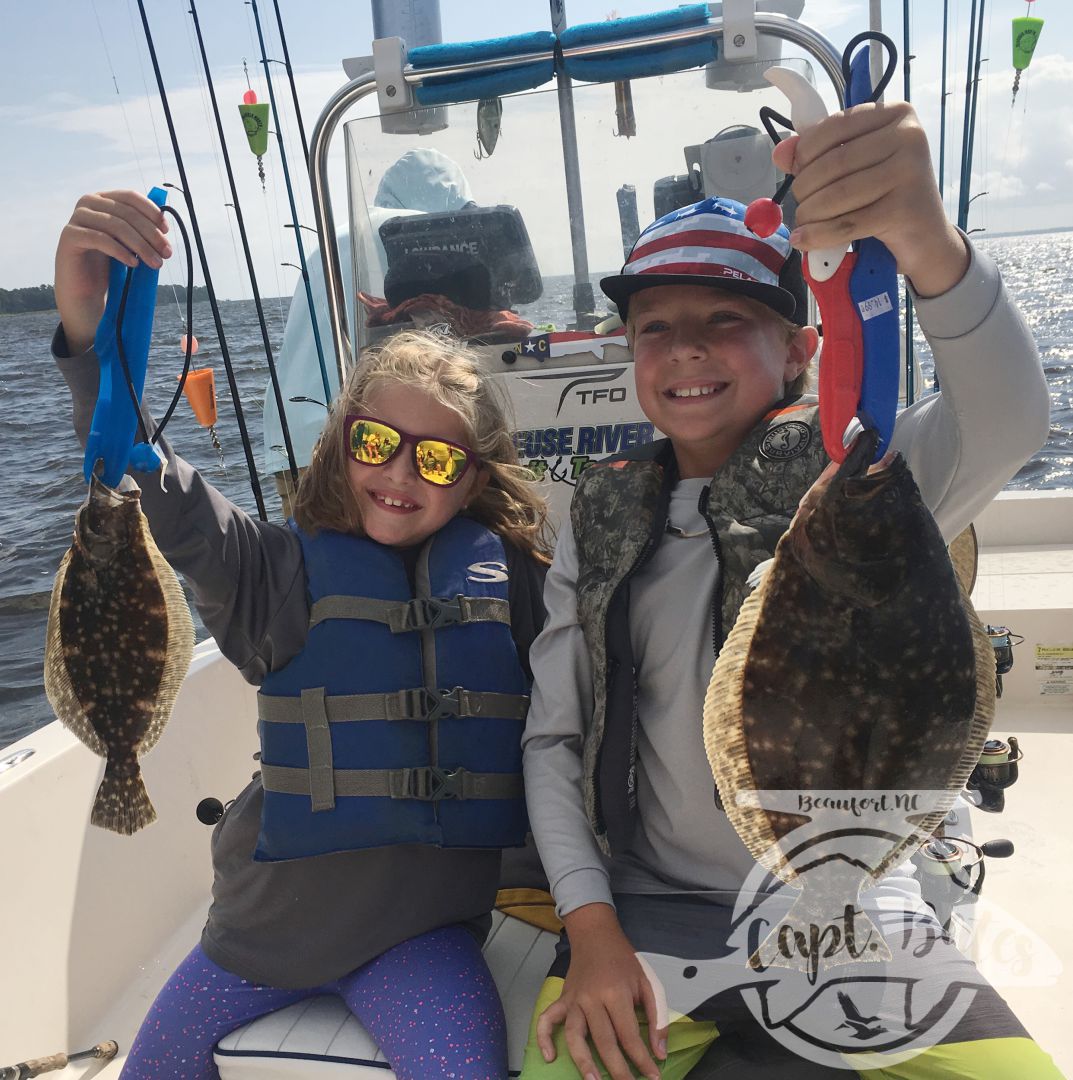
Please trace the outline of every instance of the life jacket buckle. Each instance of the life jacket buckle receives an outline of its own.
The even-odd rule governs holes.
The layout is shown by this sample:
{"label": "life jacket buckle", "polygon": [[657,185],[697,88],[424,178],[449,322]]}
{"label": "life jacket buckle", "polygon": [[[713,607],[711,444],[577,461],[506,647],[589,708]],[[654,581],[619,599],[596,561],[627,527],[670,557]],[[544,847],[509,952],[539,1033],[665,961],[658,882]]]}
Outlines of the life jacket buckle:
{"label": "life jacket buckle", "polygon": [[460,799],[464,797],[464,783],[466,771],[463,767],[448,771],[435,766],[423,766],[404,770],[400,770],[402,782],[398,794],[392,793],[394,798],[410,798],[419,800],[436,802],[446,799]]}
{"label": "life jacket buckle", "polygon": [[459,716],[462,710],[462,701],[463,687],[457,686],[452,689],[439,689],[426,691],[426,705],[425,718],[430,721],[436,721],[446,716],[451,717]]}
{"label": "life jacket buckle", "polygon": [[412,602],[411,615],[411,624],[413,629],[435,629],[448,625],[464,622],[464,616],[461,606],[461,596],[452,599],[434,597],[417,599]]}

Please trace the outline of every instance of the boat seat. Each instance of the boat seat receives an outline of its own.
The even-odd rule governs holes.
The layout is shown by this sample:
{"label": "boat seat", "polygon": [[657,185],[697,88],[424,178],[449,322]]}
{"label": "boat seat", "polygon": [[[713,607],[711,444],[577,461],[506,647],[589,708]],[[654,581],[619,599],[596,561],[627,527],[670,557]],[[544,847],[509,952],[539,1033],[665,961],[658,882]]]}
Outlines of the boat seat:
{"label": "boat seat", "polygon": [[[322,995],[310,998],[245,1025],[219,1040],[214,1059],[223,1080],[393,1080],[393,1071],[366,1030],[336,995]],[[507,1020],[509,1072],[512,1077],[519,1075],[533,1006],[554,955],[556,935],[497,911],[483,951],[502,999]],[[803,1061],[762,1035],[730,1033],[718,1039],[696,1068],[697,1080],[770,1080],[791,1076],[796,1080],[840,1080],[847,1073]]]}
{"label": "boat seat", "polygon": [[[218,1042],[214,1058],[222,1080],[362,1080],[390,1080],[395,1076],[371,1037],[336,995],[319,995],[263,1017],[233,1031]],[[511,1077],[518,1075],[528,1035],[531,1012],[554,955],[555,935],[497,911],[493,915],[492,927],[483,951],[503,1002],[508,1028],[508,1059]]]}

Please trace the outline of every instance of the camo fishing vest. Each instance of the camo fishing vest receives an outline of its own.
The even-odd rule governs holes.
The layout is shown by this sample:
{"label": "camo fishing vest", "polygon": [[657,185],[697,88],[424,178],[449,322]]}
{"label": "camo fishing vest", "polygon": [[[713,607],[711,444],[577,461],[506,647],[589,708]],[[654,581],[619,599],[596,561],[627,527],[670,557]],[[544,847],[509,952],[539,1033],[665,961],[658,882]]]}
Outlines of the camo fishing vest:
{"label": "camo fishing vest", "polygon": [[470,519],[454,518],[427,542],[418,557],[414,591],[399,553],[367,539],[326,531],[310,536],[297,529],[302,546],[311,605],[310,628],[304,650],[264,680],[258,698],[264,804],[256,860],[270,861],[394,844],[417,843],[448,847],[500,848],[524,844],[527,826],[519,749],[530,689],[511,634],[506,555],[500,537]]}
{"label": "camo fishing vest", "polygon": [[[571,521],[578,552],[577,611],[593,666],[594,710],[585,737],[583,756],[586,810],[596,838],[607,855],[623,850],[632,835],[636,806],[637,678],[628,629],[629,579],[651,556],[665,535],[668,501],[678,473],[669,441],[664,440],[627,456],[596,464],[582,474],[571,504]],[[712,534],[713,552],[721,567],[719,584],[711,602],[720,647],[749,589],[747,579],[759,563],[771,558],[802,497],[829,461],[823,449],[817,406],[811,398],[776,407],[754,428],[705,489],[701,508]]]}

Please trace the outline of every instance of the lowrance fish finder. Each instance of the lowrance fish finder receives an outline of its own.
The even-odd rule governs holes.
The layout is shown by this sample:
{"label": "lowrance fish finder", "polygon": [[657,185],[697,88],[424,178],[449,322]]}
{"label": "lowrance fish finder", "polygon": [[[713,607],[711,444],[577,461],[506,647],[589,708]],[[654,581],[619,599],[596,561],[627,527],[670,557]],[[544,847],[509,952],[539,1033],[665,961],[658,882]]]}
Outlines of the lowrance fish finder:
{"label": "lowrance fish finder", "polygon": [[388,261],[384,284],[386,300],[393,306],[421,293],[439,293],[466,307],[481,309],[501,309],[537,300],[543,292],[543,284],[527,229],[517,208],[504,206],[468,207],[458,211],[405,216],[387,219],[378,228]]}

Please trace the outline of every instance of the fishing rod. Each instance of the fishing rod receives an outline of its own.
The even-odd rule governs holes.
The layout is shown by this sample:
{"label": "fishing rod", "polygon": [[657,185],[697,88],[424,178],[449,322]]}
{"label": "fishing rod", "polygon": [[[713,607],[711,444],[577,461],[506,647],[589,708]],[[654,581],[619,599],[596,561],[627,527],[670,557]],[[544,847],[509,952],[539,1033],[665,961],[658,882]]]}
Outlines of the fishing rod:
{"label": "fishing rod", "polygon": [[941,197],[945,200],[944,177],[945,152],[946,114],[946,100],[949,94],[946,88],[947,82],[948,36],[949,0],[943,0],[942,60],[941,65],[940,122],[939,150],[938,159],[938,184]]}
{"label": "fishing rod", "polygon": [[[906,287],[904,308],[905,314],[905,392],[906,406],[913,404],[916,395],[914,361],[914,347],[913,334],[914,312],[912,297],[910,291]],[[911,95],[911,62],[913,58],[910,51],[911,23],[910,19],[909,0],[903,0],[903,78],[904,100],[909,103]]]}
{"label": "fishing rod", "polygon": [[968,34],[968,51],[966,65],[966,79],[961,153],[959,168],[959,184],[957,226],[964,230],[967,216],[967,181],[965,173],[965,164],[967,152],[971,105],[973,60],[974,54],[977,0],[971,0]]}
{"label": "fishing rod", "polygon": [[981,60],[984,0],[980,0],[978,15],[976,0],[972,0],[968,38],[969,49],[967,62],[965,100],[957,225],[967,233],[968,210],[971,199],[969,195],[973,150],[973,139]]}
{"label": "fishing rod", "polygon": [[282,48],[284,56],[284,63],[290,86],[294,108],[302,144],[305,159],[308,169],[309,155],[309,150],[305,132],[292,68],[278,0],[273,0],[273,4]]}
{"label": "fishing rod", "polygon": [[143,0],[137,0],[145,38],[150,55],[177,166],[183,186],[181,190],[187,202],[191,228],[193,232],[216,328],[247,464],[251,486],[260,518],[267,522],[268,517],[246,425],[239,392],[227,347],[222,322],[187,176],[157,55]]}
{"label": "fishing rod", "polygon": [[241,241],[250,280],[273,392],[279,414],[282,433],[292,482],[297,485],[298,471],[283,400],[254,266],[219,109],[196,7],[195,0],[190,0],[190,12],[195,30],[214,116]]}
{"label": "fishing rod", "polygon": [[112,1060],[118,1052],[118,1044],[114,1041],[105,1041],[87,1050],[70,1053],[58,1053],[44,1058],[30,1059],[12,1066],[0,1067],[0,1080],[25,1080],[49,1072],[65,1069],[69,1063],[90,1058],[106,1061]]}
{"label": "fishing rod", "polygon": [[[276,134],[289,202],[296,241],[318,359],[326,400],[330,401],[333,395],[331,389],[323,352],[316,309],[312,293],[298,216],[282,134],[278,120],[279,116],[264,38],[256,0],[245,0],[251,7],[255,22],[272,111],[276,118]],[[334,238],[322,236],[321,243],[330,243]]]}
{"label": "fishing rod", "polygon": [[[979,17],[977,28],[975,67],[972,80],[971,113],[969,124],[966,159],[963,163],[964,181],[962,188],[963,211],[959,214],[959,224],[967,232],[968,207],[972,200],[969,196],[973,154],[976,117],[980,78],[980,69],[982,61],[982,46],[985,0],[980,0]],[[961,216],[965,222],[960,221]]]}

